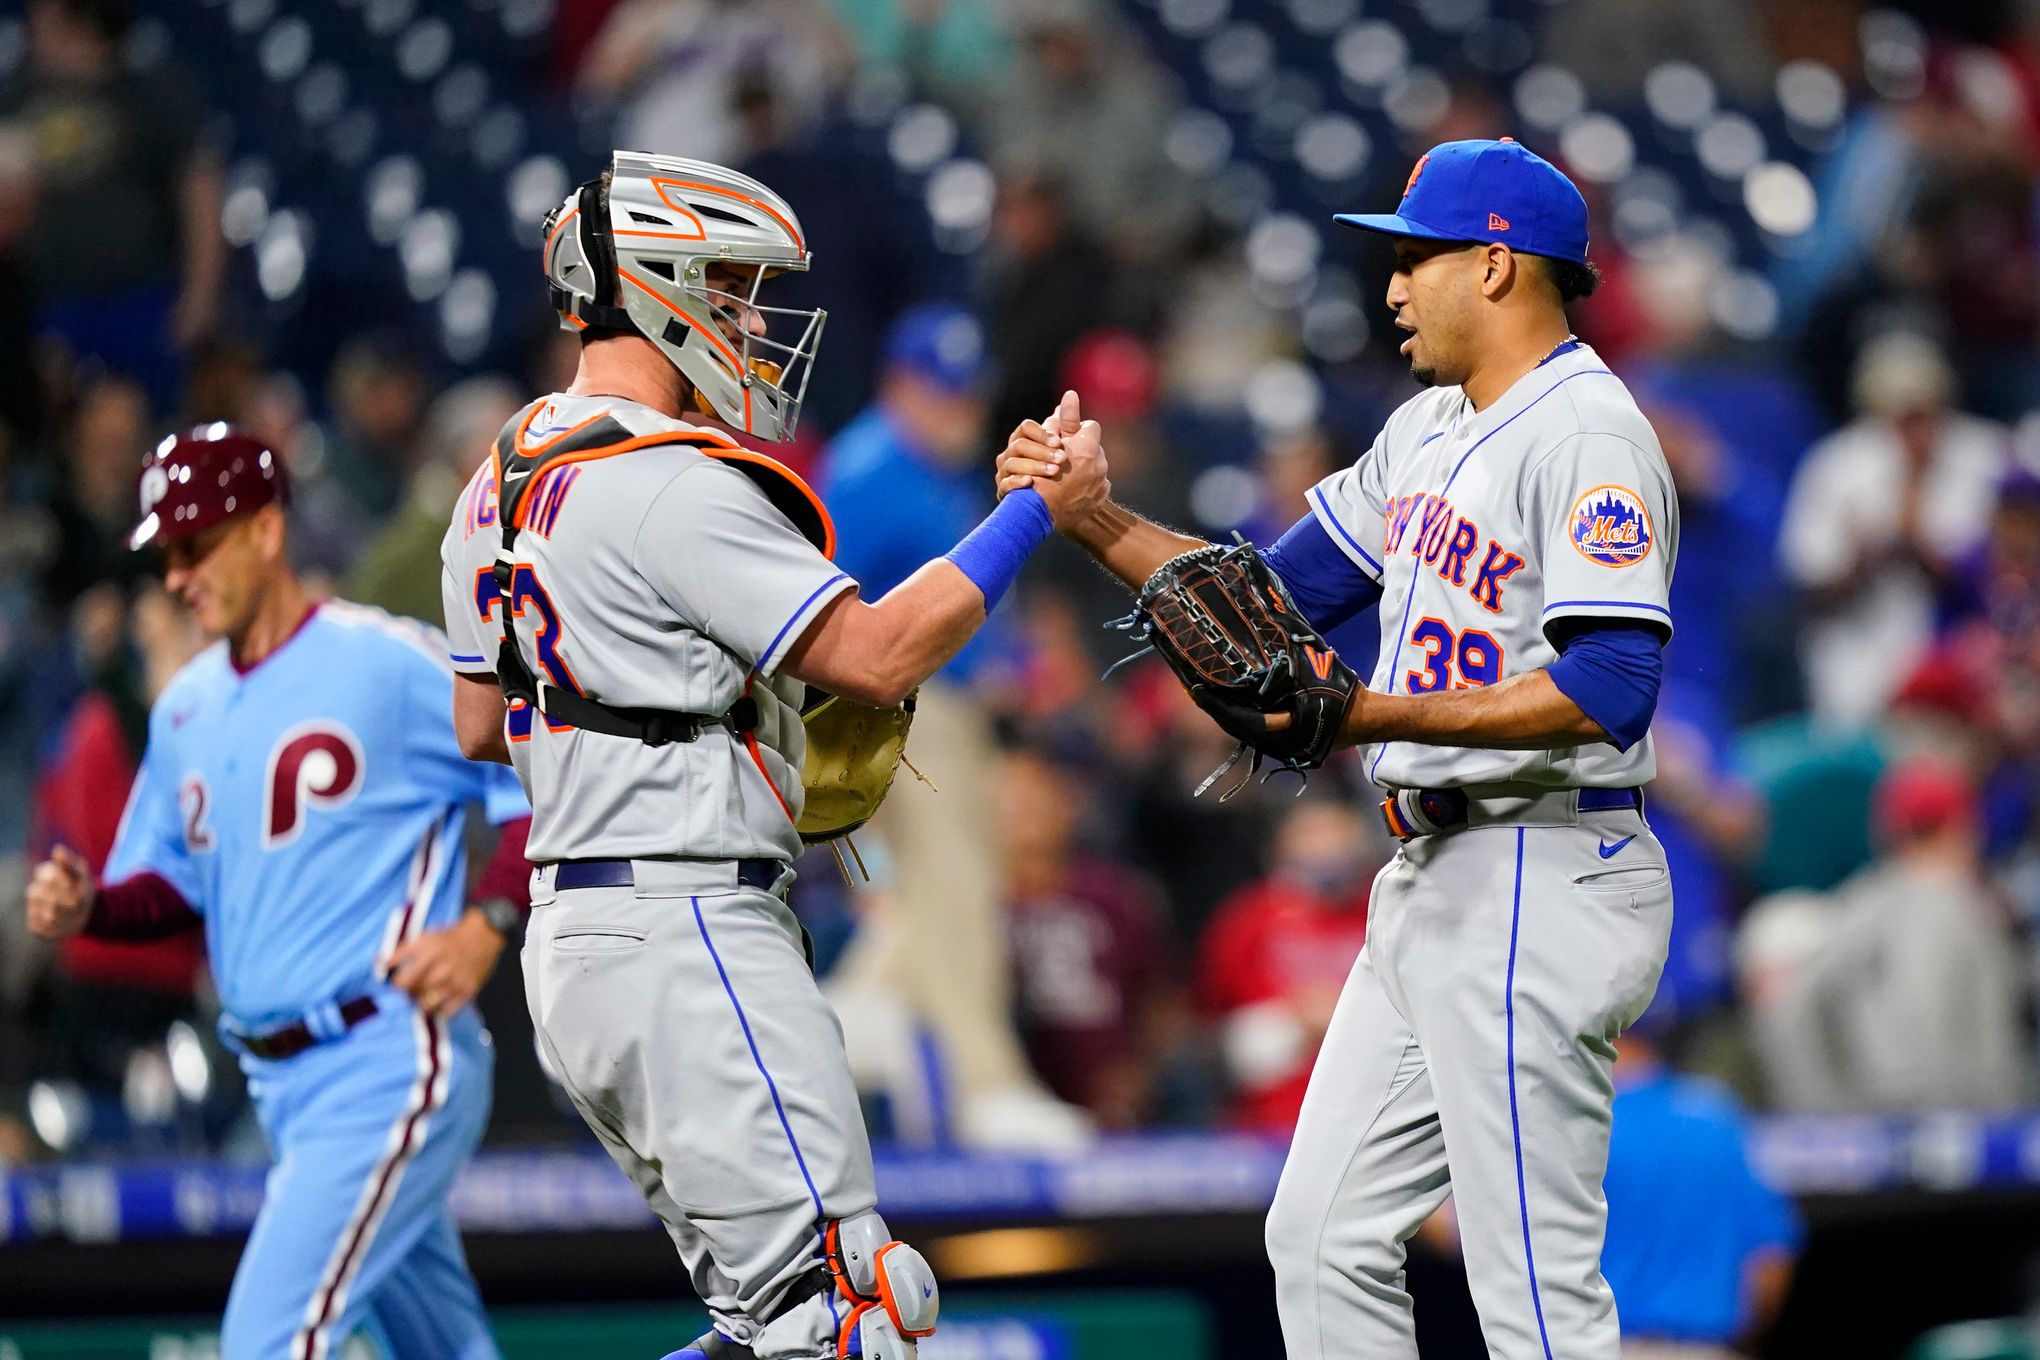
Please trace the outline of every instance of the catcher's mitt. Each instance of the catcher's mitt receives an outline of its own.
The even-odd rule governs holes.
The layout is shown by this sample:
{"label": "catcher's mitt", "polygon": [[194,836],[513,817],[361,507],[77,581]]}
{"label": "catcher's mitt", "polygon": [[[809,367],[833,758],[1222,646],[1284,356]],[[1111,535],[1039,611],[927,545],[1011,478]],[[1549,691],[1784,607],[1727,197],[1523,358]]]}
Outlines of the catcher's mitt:
{"label": "catcher's mitt", "polygon": [[844,837],[860,828],[876,811],[889,790],[904,756],[904,748],[916,704],[912,695],[897,707],[878,708],[810,688],[802,716],[807,738],[802,777],[806,798],[797,827],[804,843],[814,845]]}
{"label": "catcher's mitt", "polygon": [[[1265,756],[1298,773],[1318,768],[1329,757],[1360,680],[1298,611],[1279,580],[1252,544],[1241,542],[1231,547],[1211,545],[1177,556],[1155,571],[1140,591],[1134,613],[1122,624],[1163,656],[1198,706],[1241,743],[1229,759],[1197,788],[1200,795],[1251,749],[1255,753],[1248,778]],[[1267,717],[1288,713],[1291,723],[1280,731],[1269,730]]]}

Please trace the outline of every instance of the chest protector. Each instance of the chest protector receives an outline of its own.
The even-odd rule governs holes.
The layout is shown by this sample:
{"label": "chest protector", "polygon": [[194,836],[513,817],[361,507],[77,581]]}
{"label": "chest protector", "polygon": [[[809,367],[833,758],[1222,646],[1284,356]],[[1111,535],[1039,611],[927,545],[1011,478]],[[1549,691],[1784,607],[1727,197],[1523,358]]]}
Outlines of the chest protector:
{"label": "chest protector", "polygon": [[[525,447],[520,437],[532,418],[528,413],[500,435],[495,452],[501,543],[493,570],[501,612],[502,638],[496,671],[505,697],[523,701],[553,723],[638,740],[652,746],[693,741],[708,726],[726,726],[756,753],[757,703],[747,693],[724,714],[708,714],[615,705],[546,683],[523,659],[514,632],[512,594],[516,539],[526,519],[531,490],[553,466],[666,444],[690,447],[745,474],[825,557],[834,556],[834,525],[818,497],[790,470],[766,456],[747,451],[710,432],[686,430],[635,436],[608,416],[598,417],[541,446]],[[847,837],[872,815],[889,790],[901,762],[914,710],[913,697],[894,708],[877,708],[809,689],[802,715],[806,736],[803,772],[804,809],[795,826],[804,841],[813,845]]]}
{"label": "chest protector", "polygon": [[747,451],[708,431],[679,430],[636,437],[607,414],[597,417],[544,444],[527,447],[520,438],[538,406],[499,435],[494,454],[501,540],[493,570],[502,617],[497,676],[506,698],[523,701],[553,723],[638,740],[652,746],[694,741],[706,727],[721,725],[744,737],[757,727],[758,706],[748,693],[722,715],[610,704],[548,683],[523,659],[514,627],[512,596],[516,538],[523,527],[532,489],[555,467],[647,447],[674,445],[692,448],[749,476],[780,511],[826,556],[834,555],[834,526],[821,502],[791,470],[763,455]]}

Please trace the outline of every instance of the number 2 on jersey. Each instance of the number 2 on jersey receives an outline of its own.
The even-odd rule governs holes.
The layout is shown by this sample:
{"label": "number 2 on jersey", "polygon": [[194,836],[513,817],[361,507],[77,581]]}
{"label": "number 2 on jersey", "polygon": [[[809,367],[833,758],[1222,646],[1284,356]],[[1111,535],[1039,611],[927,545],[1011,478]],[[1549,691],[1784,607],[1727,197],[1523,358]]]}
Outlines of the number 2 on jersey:
{"label": "number 2 on jersey", "polygon": [[[1413,628],[1408,642],[1425,650],[1422,668],[1406,671],[1406,691],[1412,694],[1433,692],[1451,688],[1469,688],[1491,685],[1501,678],[1502,649],[1489,632],[1470,628],[1456,635],[1444,620],[1426,616]],[[1454,680],[1455,666],[1460,679]]]}

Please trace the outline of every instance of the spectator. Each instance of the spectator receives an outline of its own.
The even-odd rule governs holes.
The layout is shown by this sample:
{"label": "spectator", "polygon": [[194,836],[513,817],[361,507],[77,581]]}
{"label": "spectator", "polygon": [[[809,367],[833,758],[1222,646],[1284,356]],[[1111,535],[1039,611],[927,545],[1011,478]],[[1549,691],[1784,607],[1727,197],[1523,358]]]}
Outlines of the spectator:
{"label": "spectator", "polygon": [[1056,1095],[1086,1110],[1102,1131],[1126,1131],[1139,1127],[1152,1114],[1158,1067],[1172,1043],[1178,1015],[1167,926],[1152,885],[1107,859],[1079,850],[1077,829],[1087,821],[1086,783],[1077,771],[1023,750],[1006,756],[1001,777],[1001,826],[1011,917],[1015,998],[1030,1062]]}
{"label": "spectator", "polygon": [[868,73],[883,73],[902,80],[907,97],[943,105],[969,126],[980,127],[991,112],[1000,77],[1012,68],[1013,46],[1000,7],[977,0],[832,0],[833,8],[855,41],[861,67]]}
{"label": "spectator", "polygon": [[393,335],[369,335],[349,342],[335,359],[328,386],[334,426],[323,447],[323,460],[315,473],[339,492],[360,530],[374,527],[398,508],[417,456],[415,443],[430,389],[430,379],[420,359],[403,340]]}
{"label": "spectator", "polygon": [[[178,669],[198,651],[203,639],[195,623],[161,588],[151,584],[128,609],[117,591],[103,584],[81,600],[79,633],[90,689],[73,709],[37,786],[33,857],[41,860],[56,843],[74,849],[99,873],[111,851],[127,799],[109,793],[132,785],[146,741],[149,705]],[[195,1015],[195,992],[206,949],[202,936],[190,933],[141,943],[76,936],[58,945],[61,969],[43,1057],[59,1072],[94,1079],[103,1089],[118,1090],[134,1049],[160,1041],[170,1021]]]}
{"label": "spectator", "polygon": [[220,223],[223,176],[203,134],[203,108],[188,77],[163,63],[132,70],[122,56],[132,17],[130,0],[29,0],[27,67],[0,86],[0,123],[19,121],[33,137],[38,159],[38,203],[27,246],[28,270],[40,302],[41,329],[80,356],[140,380],[159,414],[176,410],[182,352],[205,336],[217,319],[226,256]]}
{"label": "spectator", "polygon": [[1347,977],[1365,941],[1371,880],[1383,861],[1379,835],[1349,803],[1313,799],[1295,806],[1276,832],[1268,877],[1235,892],[1219,909],[1199,944],[1197,1001],[1200,1011],[1217,1026],[1232,1095],[1226,1111],[1229,1124],[1279,1134],[1293,1130],[1318,1050]]}
{"label": "spectator", "polygon": [[2008,433],[2000,427],[1950,408],[1953,375],[1934,345],[1918,336],[1894,333],[1866,349],[1855,372],[1857,419],[1810,450],[1791,486],[1780,545],[1786,574],[1800,590],[1809,616],[1802,638],[1802,658],[1811,710],[1818,721],[1845,726],[1865,724],[1877,715],[1921,658],[1932,637],[1936,597],[1958,558],[1982,540],[2008,456]]}
{"label": "spectator", "polygon": [[[1086,418],[1098,419],[1109,433],[1113,485],[1119,494],[1138,499],[1161,522],[1188,526],[1192,522],[1189,489],[1196,471],[1167,440],[1157,416],[1160,377],[1152,349],[1134,333],[1102,328],[1078,338],[1064,358],[1056,389],[1078,391]],[[1125,639],[1101,625],[1128,612],[1126,591],[1075,544],[1058,536],[1038,549],[1022,588],[1031,596],[1050,593],[1073,607],[1082,639],[1095,664],[1094,674],[1126,653]]]}
{"label": "spectator", "polygon": [[1044,418],[1061,395],[1057,383],[1068,349],[1088,330],[1101,323],[1100,310],[1113,278],[1112,270],[1090,239],[1069,220],[1064,189],[1050,174],[1036,167],[1014,166],[1001,175],[978,291],[1000,385],[991,410],[991,429],[1002,436],[1024,420]]}
{"label": "spectator", "polygon": [[1771,1066],[1773,1094],[1782,1105],[1813,1109],[2012,1108],[2026,1100],[2032,1088],[2020,969],[2008,910],[1985,878],[1976,792],[1969,774],[1934,757],[1916,757],[1895,767],[1879,786],[1874,810],[1881,857],[1870,867],[1838,888],[1825,906],[1819,941],[1768,1004],[1774,1023],[1764,1055]]}
{"label": "spectator", "polygon": [[1221,805],[1219,795],[1238,774],[1200,798],[1194,791],[1233,752],[1236,743],[1193,703],[1165,666],[1152,660],[1116,675],[1112,684],[1119,702],[1119,725],[1146,738],[1123,753],[1128,787],[1123,812],[1127,820],[1126,854],[1162,885],[1179,939],[1198,940],[1221,902],[1254,879],[1276,818],[1275,807],[1288,802],[1288,787],[1272,798],[1268,787],[1250,785]]}
{"label": "spectator", "polygon": [[35,148],[26,128],[0,124],[0,434],[12,447],[36,442],[42,434],[44,396],[35,349],[37,310],[26,257],[35,215]]}
{"label": "spectator", "polygon": [[1180,249],[1193,220],[1190,187],[1164,154],[1161,132],[1173,111],[1158,71],[1134,38],[1125,32],[1100,0],[1022,0],[1014,23],[1022,45],[998,104],[992,139],[996,160],[1038,166],[1064,191],[1070,213],[1084,234],[1104,244],[1116,262],[1135,267],[1165,263]]}
{"label": "spectator", "polygon": [[1754,104],[1768,95],[1772,64],[1756,7],[1743,0],[1576,0],[1556,13],[1545,35],[1545,58],[1583,78],[1594,101],[1632,108],[1640,103],[1648,73],[1672,56],[1701,66],[1736,103]]}
{"label": "spectator", "polygon": [[[837,563],[875,599],[962,538],[992,508],[993,489],[987,473],[986,412],[992,373],[985,330],[973,315],[951,304],[924,304],[905,313],[886,336],[877,398],[824,449],[821,488],[838,526]],[[1009,661],[1010,641],[990,628],[971,641],[942,674],[944,681],[967,686],[991,677],[992,669]]]}
{"label": "spectator", "polygon": [[818,116],[828,95],[841,87],[854,59],[848,39],[823,5],[793,0],[626,0],[610,13],[579,67],[578,90],[604,103],[618,103],[617,146],[731,164],[742,146],[735,94],[741,80],[758,74],[805,119]]}
{"label": "spectator", "polygon": [[1605,1185],[1609,1217],[1601,1267],[1619,1303],[1624,1360],[1723,1360],[1750,1352],[1775,1320],[1789,1288],[1805,1231],[1793,1206],[1764,1180],[1750,1160],[1750,1131],[1744,1110],[1731,1092],[1713,1082],[1681,1073],[1665,1062],[1658,1045],[1659,1025],[1648,1015],[1618,1042],[1614,1115]]}
{"label": "spectator", "polygon": [[1762,846],[1768,829],[1765,807],[1756,792],[1726,768],[1726,735],[1706,698],[1696,698],[1674,677],[1667,678],[1650,731],[1656,754],[1656,775],[1648,789],[1651,828],[1664,846],[1677,897],[1665,963],[1653,1005],[1654,1011],[1686,1024],[1728,1004],[1733,996],[1731,943],[1743,873]]}
{"label": "spectator", "polygon": [[798,469],[801,455],[842,429],[870,399],[879,379],[885,331],[905,306],[918,299],[962,294],[969,280],[966,261],[936,247],[928,215],[881,150],[869,147],[840,116],[815,122],[768,80],[754,75],[741,83],[737,95],[744,137],[739,169],[775,187],[796,207],[807,239],[828,242],[828,267],[784,274],[772,280],[774,305],[790,309],[819,308],[827,312],[825,348],[802,397],[797,445],[772,449],[774,456]]}
{"label": "spectator", "polygon": [[61,609],[90,584],[108,581],[132,582],[141,578],[147,565],[128,549],[127,537],[134,523],[139,460],[136,452],[152,444],[148,394],[132,379],[108,376],[91,383],[80,394],[64,434],[62,470],[67,480],[55,506],[62,533],[62,554],[51,570],[51,602]]}
{"label": "spectator", "polygon": [[350,599],[430,622],[442,619],[439,546],[454,505],[477,465],[491,456],[495,438],[524,403],[517,390],[506,378],[483,376],[465,380],[438,396],[427,412],[419,441],[420,459],[403,506],[384,528],[361,549],[343,594]]}
{"label": "spectator", "polygon": [[[838,972],[844,989],[889,992],[932,1029],[944,1051],[957,1092],[959,1131],[968,1142],[1068,1144],[1082,1125],[1033,1081],[1012,1026],[1007,938],[996,846],[984,833],[995,821],[994,790],[981,774],[996,765],[987,698],[1001,688],[1011,668],[1010,645],[996,619],[919,692],[911,753],[942,792],[912,780],[897,784],[871,825],[894,865],[881,908],[869,914]],[[825,450],[823,487],[839,529],[837,561],[870,599],[883,595],[970,530],[992,504],[982,435],[989,368],[983,330],[974,318],[955,306],[929,304],[902,315],[887,339],[879,398]]]}

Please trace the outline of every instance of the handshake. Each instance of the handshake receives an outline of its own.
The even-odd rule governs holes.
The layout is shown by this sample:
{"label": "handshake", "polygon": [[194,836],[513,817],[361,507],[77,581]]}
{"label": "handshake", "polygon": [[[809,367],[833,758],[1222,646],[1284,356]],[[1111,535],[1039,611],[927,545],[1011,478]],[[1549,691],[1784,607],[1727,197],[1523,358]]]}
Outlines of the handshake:
{"label": "handshake", "polygon": [[1078,393],[1066,390],[1056,411],[1045,422],[1023,421],[1012,433],[997,463],[997,489],[999,497],[1030,486],[1043,497],[1057,530],[1069,532],[1086,522],[1109,502],[1111,491],[1100,423],[1082,418]]}

